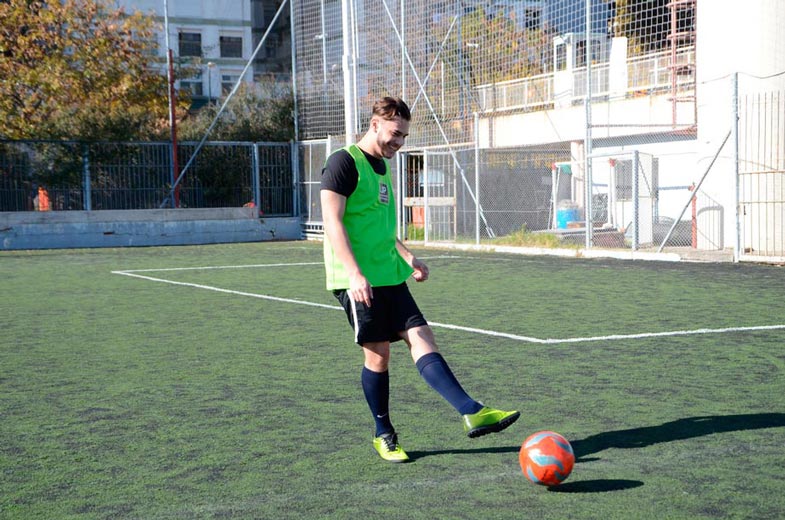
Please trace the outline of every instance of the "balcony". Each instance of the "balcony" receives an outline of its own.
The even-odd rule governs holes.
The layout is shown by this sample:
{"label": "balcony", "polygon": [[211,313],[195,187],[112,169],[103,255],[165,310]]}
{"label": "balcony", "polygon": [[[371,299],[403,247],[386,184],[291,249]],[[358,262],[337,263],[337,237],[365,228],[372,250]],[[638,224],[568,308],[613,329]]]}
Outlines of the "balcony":
{"label": "balcony", "polygon": [[[671,93],[674,98],[694,96],[695,82],[695,46],[690,46],[676,51],[674,60],[671,50],[639,57],[629,58],[626,62],[626,71],[622,71],[621,78],[608,62],[592,65],[592,99],[598,101]],[[481,110],[488,112],[519,111],[534,111],[574,105],[583,103],[586,92],[586,66],[570,70],[484,85],[476,87]]]}

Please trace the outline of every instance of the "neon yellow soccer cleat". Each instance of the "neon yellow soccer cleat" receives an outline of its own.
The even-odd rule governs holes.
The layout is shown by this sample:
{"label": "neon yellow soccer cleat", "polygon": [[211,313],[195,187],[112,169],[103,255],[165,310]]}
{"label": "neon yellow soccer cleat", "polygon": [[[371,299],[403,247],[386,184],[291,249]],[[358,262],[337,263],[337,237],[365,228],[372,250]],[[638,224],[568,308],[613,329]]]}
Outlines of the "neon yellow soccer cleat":
{"label": "neon yellow soccer cleat", "polygon": [[390,462],[401,463],[409,461],[409,457],[398,443],[397,434],[393,432],[394,433],[387,433],[373,439],[373,446],[382,458]]}
{"label": "neon yellow soccer cleat", "polygon": [[503,411],[494,409],[487,407],[483,407],[480,411],[474,414],[463,415],[464,429],[467,433],[468,437],[473,438],[496,432],[502,431],[514,423],[520,417],[520,412],[516,411]]}

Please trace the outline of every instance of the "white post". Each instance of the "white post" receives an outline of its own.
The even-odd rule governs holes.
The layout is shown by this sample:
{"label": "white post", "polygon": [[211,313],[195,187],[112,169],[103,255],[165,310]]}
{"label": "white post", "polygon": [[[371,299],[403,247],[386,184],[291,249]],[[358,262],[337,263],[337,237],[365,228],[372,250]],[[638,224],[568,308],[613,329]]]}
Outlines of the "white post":
{"label": "white post", "polygon": [[345,144],[348,145],[354,143],[354,102],[352,98],[352,89],[353,85],[351,72],[352,52],[352,30],[350,20],[350,0],[341,0],[342,14],[342,35],[343,51],[342,62],[343,80],[344,100]]}
{"label": "white post", "polygon": [[320,35],[322,51],[322,63],[323,81],[323,85],[328,85],[327,58],[327,53],[326,42],[327,40],[325,14],[325,1],[321,0],[320,5],[320,15],[321,33]]}
{"label": "white post", "polygon": [[480,166],[480,154],[479,131],[479,112],[474,112],[474,130],[475,152],[475,163],[474,161],[475,171],[475,241],[478,246],[480,243],[480,215],[479,188]]}
{"label": "white post", "polygon": [[299,138],[299,130],[298,121],[299,117],[297,97],[298,93],[297,76],[296,44],[295,21],[295,13],[294,4],[293,0],[290,4],[290,37],[291,47],[292,84],[293,106],[294,113],[293,117],[294,121],[294,139],[296,142]]}
{"label": "white post", "polygon": [[739,137],[738,133],[739,127],[738,73],[739,72],[735,72],[732,77],[732,122],[731,127],[733,147],[733,152],[732,165],[735,182],[735,236],[733,262],[739,262],[741,253],[741,232],[740,183],[739,160]]}
{"label": "white post", "polygon": [[636,252],[639,248],[640,226],[640,219],[639,210],[640,206],[639,195],[639,182],[640,164],[639,151],[634,149],[633,156],[632,189],[633,205],[632,215],[633,217],[633,227],[632,250]]}
{"label": "white post", "polygon": [[406,100],[406,61],[405,54],[406,50],[405,45],[405,0],[400,0],[400,14],[401,36],[401,93],[400,95],[402,99]]}
{"label": "white post", "polygon": [[423,184],[424,196],[423,214],[424,236],[424,241],[427,245],[429,238],[429,191],[428,187],[429,183],[429,155],[426,149],[424,153],[423,169],[420,177]]}
{"label": "white post", "polygon": [[397,217],[398,221],[397,228],[397,235],[398,239],[403,241],[407,238],[406,233],[406,222],[405,207],[404,203],[405,195],[403,191],[403,184],[404,168],[403,170],[404,159],[402,151],[396,154],[396,165],[397,177],[396,181],[398,197],[397,198]]}
{"label": "white post", "polygon": [[585,32],[585,43],[584,47],[586,54],[585,58],[586,64],[586,91],[584,103],[586,131],[584,156],[585,200],[585,223],[586,227],[585,240],[585,247],[590,250],[593,241],[592,236],[592,183],[593,183],[591,162],[592,148],[591,96],[592,94],[592,82],[591,78],[592,68],[592,51],[591,28],[592,24],[591,5],[591,0],[586,0],[585,5],[585,21],[586,25]]}

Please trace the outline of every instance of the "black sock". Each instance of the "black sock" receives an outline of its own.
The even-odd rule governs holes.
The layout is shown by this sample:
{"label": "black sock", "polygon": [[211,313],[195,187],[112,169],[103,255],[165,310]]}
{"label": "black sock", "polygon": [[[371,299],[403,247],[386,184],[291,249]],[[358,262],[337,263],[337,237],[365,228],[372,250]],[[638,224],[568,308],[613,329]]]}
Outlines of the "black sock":
{"label": "black sock", "polygon": [[421,375],[429,385],[433,388],[443,397],[462,415],[475,413],[482,409],[483,405],[473,399],[466,393],[457,380],[444,359],[439,353],[433,352],[420,357],[416,363],[416,365]]}
{"label": "black sock", "polygon": [[394,428],[390,420],[389,413],[389,371],[375,372],[363,366],[361,379],[362,385],[366,400],[373,415],[376,425],[376,437],[386,433],[394,432]]}

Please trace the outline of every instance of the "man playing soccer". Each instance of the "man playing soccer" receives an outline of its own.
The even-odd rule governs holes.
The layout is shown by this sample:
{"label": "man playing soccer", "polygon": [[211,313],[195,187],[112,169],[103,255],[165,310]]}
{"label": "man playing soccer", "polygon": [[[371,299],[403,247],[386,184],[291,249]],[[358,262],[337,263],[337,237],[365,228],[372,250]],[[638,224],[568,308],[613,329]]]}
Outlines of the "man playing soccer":
{"label": "man playing soccer", "polygon": [[375,103],[368,131],[357,144],[345,147],[330,155],[322,172],[321,199],[325,235],[324,252],[327,286],[341,303],[355,332],[355,340],[364,350],[364,363],[361,379],[365,396],[376,423],[374,447],[382,458],[391,462],[406,462],[409,458],[400,445],[389,415],[389,374],[390,344],[403,338],[422,377],[463,416],[464,428],[470,438],[504,430],[518,419],[520,412],[492,409],[473,399],[464,391],[438,350],[432,331],[417,306],[405,282],[410,275],[418,282],[426,281],[430,271],[396,236],[396,212],[393,196],[390,169],[387,162],[403,144],[408,134],[411,117],[408,107],[401,99],[386,97]]}

